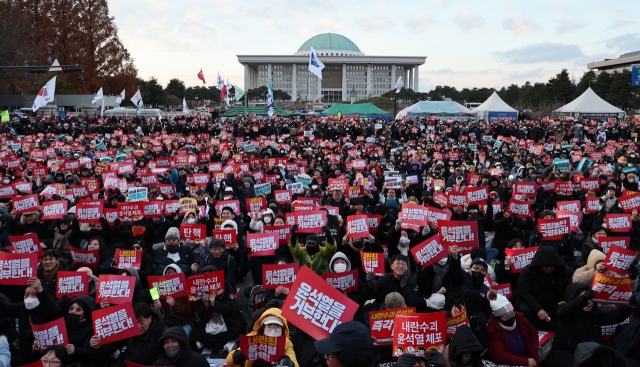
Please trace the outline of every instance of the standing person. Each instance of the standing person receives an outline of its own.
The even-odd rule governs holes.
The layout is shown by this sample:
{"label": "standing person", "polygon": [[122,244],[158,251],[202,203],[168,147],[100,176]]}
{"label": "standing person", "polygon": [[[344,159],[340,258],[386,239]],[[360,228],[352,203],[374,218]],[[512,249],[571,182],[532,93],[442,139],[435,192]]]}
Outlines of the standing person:
{"label": "standing person", "polygon": [[176,367],[210,367],[209,363],[203,355],[190,350],[190,342],[188,337],[183,328],[178,326],[174,326],[165,330],[161,337],[157,342],[155,346],[157,355],[159,359],[155,361],[153,365],[158,366],[166,366],[170,365]]}

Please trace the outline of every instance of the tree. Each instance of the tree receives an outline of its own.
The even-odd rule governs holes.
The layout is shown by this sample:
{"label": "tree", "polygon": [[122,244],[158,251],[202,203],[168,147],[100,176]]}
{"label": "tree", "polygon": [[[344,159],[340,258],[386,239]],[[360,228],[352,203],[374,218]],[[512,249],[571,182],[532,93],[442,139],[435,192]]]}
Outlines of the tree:
{"label": "tree", "polygon": [[181,99],[185,96],[185,92],[186,88],[184,82],[178,79],[175,78],[170,80],[167,86],[165,92],[166,90],[167,95],[173,95]]}
{"label": "tree", "polygon": [[279,89],[273,91],[274,97],[273,95],[274,100],[284,101],[288,101],[292,99],[292,97],[287,93],[286,92]]}
{"label": "tree", "polygon": [[596,94],[604,98],[604,97],[609,95],[609,93],[613,79],[611,74],[607,72],[600,72],[596,78],[596,83],[592,87],[592,88]]}
{"label": "tree", "polygon": [[625,110],[631,107],[632,94],[634,88],[631,84],[631,71],[625,70],[622,72],[615,71],[612,75],[612,81],[609,92],[606,96],[601,96],[608,102],[624,110]]}
{"label": "tree", "polygon": [[569,76],[567,69],[561,69],[563,70],[554,77],[549,80],[549,86],[548,91],[553,100],[560,103],[568,103],[572,98],[575,88],[575,86]]}
{"label": "tree", "polygon": [[155,77],[151,77],[147,82],[141,79],[138,79],[138,84],[140,85],[140,89],[145,105],[151,105],[155,107],[166,104],[166,95],[161,85],[160,85]]}
{"label": "tree", "polygon": [[596,82],[596,75],[594,71],[590,70],[585,72],[584,73],[582,77],[576,86],[575,92],[573,97],[574,99],[578,97],[587,90],[590,86]]}

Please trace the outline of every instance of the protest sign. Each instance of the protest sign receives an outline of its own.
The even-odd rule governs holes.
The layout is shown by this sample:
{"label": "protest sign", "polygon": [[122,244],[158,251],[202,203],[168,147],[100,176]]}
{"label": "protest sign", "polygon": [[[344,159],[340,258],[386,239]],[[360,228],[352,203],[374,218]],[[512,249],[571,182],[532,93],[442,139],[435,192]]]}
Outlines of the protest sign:
{"label": "protest sign", "polygon": [[530,209],[530,203],[527,201],[522,201],[516,200],[512,198],[509,202],[505,210],[505,212],[511,215],[515,215],[517,217],[522,219],[526,219],[529,215]]}
{"label": "protest sign", "polygon": [[129,202],[143,201],[143,200],[147,199],[148,195],[148,187],[141,187],[131,188],[128,190],[127,197]]}
{"label": "protest sign", "polygon": [[77,296],[87,296],[89,292],[89,277],[87,272],[81,271],[62,271],[58,270],[56,275],[57,279],[56,284],[56,298],[60,298],[66,296],[70,299]]}
{"label": "protest sign", "polygon": [[38,257],[43,257],[44,255],[40,242],[36,233],[26,233],[28,234],[17,236],[8,236],[8,240],[13,248],[13,253],[34,253],[38,254]]}
{"label": "protest sign", "polygon": [[215,206],[218,216],[220,216],[223,208],[228,207],[232,209],[235,215],[240,215],[240,204],[239,200],[220,200],[216,202]]}
{"label": "protest sign", "polygon": [[622,233],[629,232],[632,226],[631,221],[631,214],[606,214],[605,219],[606,227],[612,232],[618,233]]}
{"label": "protest sign", "polygon": [[435,350],[443,354],[446,340],[446,315],[445,311],[431,313],[395,314],[394,319],[393,356],[397,357],[402,353],[417,354],[421,348],[427,351]]}
{"label": "protest sign", "polygon": [[43,215],[41,219],[44,220],[56,219],[60,219],[67,213],[68,201],[64,200],[57,201],[47,201],[42,204],[42,211]]}
{"label": "protest sign", "polygon": [[34,338],[36,348],[43,350],[49,346],[54,345],[67,346],[69,343],[65,321],[63,317],[47,323],[38,325],[30,323]]}
{"label": "protest sign", "polygon": [[482,186],[480,187],[468,187],[465,191],[466,196],[466,200],[470,205],[474,205],[486,202],[489,196],[489,191],[487,186]]}
{"label": "protest sign", "polygon": [[580,184],[580,189],[584,191],[592,191],[596,193],[600,192],[600,179],[598,178],[582,178],[580,181],[579,186]]}
{"label": "protest sign", "polygon": [[511,273],[520,273],[525,266],[530,264],[538,248],[537,246],[535,247],[520,249],[511,249],[507,248],[504,250],[506,255],[510,258],[510,265]]}
{"label": "protest sign", "polygon": [[269,183],[261,183],[263,184],[258,184],[254,185],[255,194],[258,195],[267,195],[271,193],[271,184]]}
{"label": "protest sign", "polygon": [[285,225],[272,226],[264,225],[263,228],[264,233],[274,233],[278,234],[279,244],[281,245],[288,244],[290,240],[291,234],[291,225]]}
{"label": "protest sign", "polygon": [[118,213],[118,217],[122,219],[128,218],[131,220],[138,220],[144,216],[144,202],[118,202],[117,205]]}
{"label": "protest sign", "polygon": [[536,196],[537,192],[537,185],[533,183],[521,182],[520,181],[515,183],[514,188],[514,194],[518,194],[522,196]]}
{"label": "protest sign", "polygon": [[196,213],[197,205],[197,200],[193,198],[181,198],[179,201],[179,209],[181,214],[184,214],[189,212]]}
{"label": "protest sign", "polygon": [[497,291],[497,293],[501,294],[507,298],[508,300],[511,296],[512,292],[511,285],[508,283],[504,284],[492,285],[492,289]]}
{"label": "protest sign", "polygon": [[429,224],[433,224],[432,223],[437,225],[439,220],[450,220],[452,215],[451,211],[447,211],[439,209],[429,206],[426,207],[427,211],[427,219]]}
{"label": "protest sign", "polygon": [[630,213],[634,210],[636,210],[640,208],[640,193],[635,193],[637,194],[628,195],[618,198],[618,203],[625,213]]}
{"label": "protest sign", "polygon": [[287,189],[286,190],[290,191],[294,194],[301,194],[304,192],[304,188],[303,184],[299,182],[294,182],[296,183],[286,183],[285,188]]}
{"label": "protest sign", "polygon": [[143,205],[143,216],[146,218],[158,218],[162,215],[163,209],[163,202],[161,201],[152,201],[148,202],[144,202]]}
{"label": "protest sign", "polygon": [[201,244],[205,242],[206,238],[206,224],[192,224],[180,223],[180,229],[181,239],[190,240],[197,244]]}
{"label": "protest sign", "polygon": [[461,253],[470,253],[472,249],[478,247],[478,231],[477,222],[473,221],[464,221],[438,220],[438,231],[440,235],[441,242],[440,243],[446,246],[458,246]]}
{"label": "protest sign", "polygon": [[94,334],[100,338],[100,345],[108,344],[120,340],[126,339],[140,335],[140,329],[136,321],[136,316],[130,303],[123,303],[125,304],[116,305],[102,309],[96,310],[92,312],[93,328]]}
{"label": "protest sign", "polygon": [[346,233],[348,238],[368,238],[369,234],[368,221],[367,215],[349,215],[347,219]]}
{"label": "protest sign", "polygon": [[557,202],[556,207],[557,210],[567,211],[580,212],[581,210],[581,204],[579,200],[574,200],[570,201],[561,201]]}
{"label": "protest sign", "polygon": [[37,193],[31,195],[19,196],[11,198],[12,207],[16,214],[21,214],[36,211],[37,207],[40,205]]}
{"label": "protest sign", "polygon": [[183,272],[161,276],[148,276],[147,281],[150,288],[155,288],[157,289],[161,299],[165,300],[168,295],[174,298],[186,297],[187,294],[185,274]]}
{"label": "protest sign", "polygon": [[275,289],[281,286],[288,288],[291,288],[296,279],[296,275],[299,270],[299,263],[293,263],[289,264],[262,264],[262,277],[263,281],[262,285],[264,289]]}
{"label": "protest sign", "polygon": [[584,212],[587,214],[591,214],[596,213],[601,210],[600,203],[600,198],[598,197],[587,197],[585,200],[585,205]]}
{"label": "protest sign", "polygon": [[567,211],[563,210],[559,210],[557,211],[556,212],[556,218],[568,218],[569,220],[569,224],[571,232],[572,231],[577,231],[579,228],[581,216],[580,218],[580,212]]}
{"label": "protest sign", "polygon": [[218,271],[195,275],[188,277],[186,280],[187,289],[189,301],[197,301],[198,299],[202,299],[207,295],[212,295],[216,296],[224,293],[224,288],[225,284],[224,279],[224,270],[218,270]]}
{"label": "protest sign", "polygon": [[367,273],[372,272],[377,276],[384,276],[385,272],[385,268],[384,253],[370,252],[359,251],[362,263],[363,271]]}
{"label": "protest sign", "polygon": [[603,236],[598,237],[598,243],[603,249],[605,254],[607,254],[612,246],[618,246],[625,249],[629,248],[630,241],[630,237],[619,237]]}
{"label": "protest sign", "polygon": [[232,248],[237,242],[236,238],[237,234],[236,229],[233,228],[229,229],[212,230],[212,239],[219,239],[223,240],[227,249]]}
{"label": "protest sign", "polygon": [[136,250],[116,249],[115,251],[113,268],[120,269],[124,269],[131,268],[139,270],[141,265],[142,259],[142,250]]}
{"label": "protest sign", "polygon": [[246,358],[249,361],[261,360],[271,364],[276,364],[284,355],[287,337],[283,335],[278,337],[271,337],[259,334],[257,335],[240,335],[239,340],[240,351]]}
{"label": "protest sign", "polygon": [[378,227],[382,219],[382,215],[368,214],[367,217],[367,222],[369,229],[369,231],[373,233],[377,233],[378,231]]}
{"label": "protest sign", "polygon": [[427,208],[421,205],[413,204],[403,204],[401,213],[402,223],[403,228],[409,228],[417,230],[426,225],[427,225]]}
{"label": "protest sign", "polygon": [[131,303],[133,296],[135,286],[136,278],[132,276],[102,274],[98,276],[98,280],[96,288],[96,302],[100,303],[104,300],[111,304],[118,304]]}
{"label": "protest sign", "polygon": [[407,307],[401,308],[387,310],[373,311],[369,312],[370,326],[370,330],[371,336],[375,339],[374,346],[386,345],[390,345],[393,343],[394,323],[394,316],[397,314],[412,314],[416,312],[415,307]]}
{"label": "protest sign", "polygon": [[[10,198],[14,198],[17,194],[15,188],[16,187],[12,184],[8,185],[0,185],[0,197],[1,199]],[[45,192],[43,190],[43,192],[41,194]],[[47,196],[45,195],[43,194],[43,196]]]}
{"label": "protest sign", "polygon": [[635,267],[634,261],[638,253],[635,251],[618,246],[610,246],[604,262],[606,269],[613,272],[617,274],[629,274],[628,270],[632,263]]}
{"label": "protest sign", "polygon": [[621,277],[616,277],[601,273],[595,272],[592,284],[592,288],[595,294],[592,302],[614,304],[628,304],[632,294],[631,282],[630,281],[629,276]]}
{"label": "protest sign", "polygon": [[274,193],[274,197],[277,203],[280,204],[291,204],[292,200],[292,194],[291,190],[275,190]]}
{"label": "protest sign", "polygon": [[358,290],[358,270],[356,269],[354,270],[346,271],[341,273],[325,272],[323,274],[323,279],[330,285],[337,289],[341,290],[345,293],[350,293]]}
{"label": "protest sign", "polygon": [[97,267],[99,256],[99,250],[95,250],[91,251],[87,250],[81,250],[71,246],[69,248],[72,259],[74,263],[79,266],[85,266],[94,269]]}
{"label": "protest sign", "polygon": [[447,329],[446,334],[448,338],[453,338],[454,335],[458,327],[462,325],[469,325],[469,322],[466,310],[466,308],[462,313],[454,317],[448,318],[446,319],[446,323]]}
{"label": "protest sign", "polygon": [[76,217],[79,223],[87,223],[96,224],[100,223],[99,219],[102,217],[104,205],[100,204],[84,203],[81,202],[76,205]]}
{"label": "protest sign", "polygon": [[322,232],[322,227],[326,226],[327,222],[326,211],[320,210],[306,210],[304,211],[300,211],[294,212],[295,224],[298,226],[297,233],[318,233]]}
{"label": "protest sign", "polygon": [[441,244],[440,235],[437,234],[410,249],[411,252],[417,264],[421,266],[424,269],[447,256],[448,252],[446,248]]}
{"label": "protest sign", "polygon": [[37,276],[38,254],[36,253],[18,253],[0,252],[0,285],[27,285],[28,278]]}
{"label": "protest sign", "polygon": [[559,218],[555,219],[538,219],[538,232],[542,234],[542,239],[546,241],[549,240],[557,240],[562,239],[564,235],[569,234],[570,230],[570,222],[569,218]]}
{"label": "protest sign", "polygon": [[275,233],[247,233],[247,247],[251,249],[251,251],[248,256],[270,256],[275,255],[275,251],[279,248],[279,235]]}
{"label": "protest sign", "polygon": [[245,200],[246,208],[247,212],[251,215],[254,213],[260,212],[266,210],[267,206],[266,198],[262,196],[251,198],[246,198]]}

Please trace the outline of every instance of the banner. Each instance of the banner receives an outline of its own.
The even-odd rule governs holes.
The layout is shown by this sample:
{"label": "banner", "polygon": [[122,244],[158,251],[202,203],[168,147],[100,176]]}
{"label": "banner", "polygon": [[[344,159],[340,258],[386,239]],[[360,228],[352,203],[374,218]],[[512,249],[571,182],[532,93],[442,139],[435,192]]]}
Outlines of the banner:
{"label": "banner", "polygon": [[27,280],[32,277],[37,277],[38,253],[20,253],[20,254],[5,252],[0,252],[0,285],[27,285]]}
{"label": "banner", "polygon": [[147,218],[160,218],[163,212],[163,202],[161,201],[152,201],[148,202],[143,202],[144,207],[143,216]]}
{"label": "banner", "polygon": [[520,182],[516,182],[514,186],[514,190],[513,191],[514,195],[518,194],[522,196],[536,196],[537,194],[537,185],[533,183]]}
{"label": "banner", "polygon": [[43,215],[41,220],[60,219],[67,214],[68,201],[64,200],[58,201],[47,201],[42,204],[42,211]]}
{"label": "banner", "polygon": [[67,336],[67,331],[64,316],[58,319],[44,324],[38,325],[31,323],[31,329],[33,333],[35,345],[38,349],[42,350],[52,345],[60,345],[65,347],[69,344],[69,340]]}
{"label": "banner", "polygon": [[99,304],[104,300],[111,304],[118,304],[131,303],[133,296],[135,286],[136,278],[132,276],[102,274],[98,276],[98,282],[96,288],[96,302]]}
{"label": "banner", "polygon": [[8,236],[8,240],[13,248],[13,253],[34,253],[38,254],[38,257],[43,257],[44,253],[37,235],[36,233],[26,233],[28,234],[17,236]]}
{"label": "banner", "polygon": [[223,240],[227,249],[231,248],[237,244],[237,236],[236,229],[233,228],[229,229],[213,230],[212,233],[212,239],[219,239]]}
{"label": "banner", "polygon": [[245,357],[249,361],[261,360],[271,364],[276,364],[284,355],[287,337],[283,335],[279,337],[271,337],[264,335],[251,335],[253,336],[240,335],[239,342],[240,350]]}
{"label": "banner", "polygon": [[76,217],[79,223],[86,223],[97,224],[101,222],[98,220],[102,217],[104,205],[100,204],[86,203],[78,203],[76,206]]}
{"label": "banner", "polygon": [[628,304],[629,301],[632,295],[631,284],[628,276],[622,277],[616,277],[596,272],[592,284],[592,288],[595,293],[593,300],[593,302],[599,303],[618,304]]}
{"label": "banner", "polygon": [[438,232],[439,232],[442,244],[449,247],[454,245],[459,247],[459,251],[464,254],[469,253],[475,248],[478,247],[478,231],[477,222],[473,221],[455,221],[445,220],[447,221],[440,220],[438,223]]}
{"label": "banner", "polygon": [[447,329],[446,334],[449,339],[453,338],[458,327],[462,325],[469,325],[468,317],[465,309],[462,313],[457,316],[446,319],[446,323]]}
{"label": "banner", "polygon": [[70,253],[72,258],[73,262],[80,266],[85,266],[94,269],[96,268],[98,264],[99,254],[99,250],[95,250],[93,251],[76,249],[75,247],[69,246]]}
{"label": "banner", "polygon": [[610,246],[607,255],[605,259],[604,264],[607,270],[611,271],[617,274],[629,274],[628,270],[632,263],[633,264],[638,252],[631,250],[618,246]]}
{"label": "banner", "polygon": [[517,217],[522,219],[526,219],[529,215],[530,211],[530,203],[526,201],[519,201],[512,198],[509,202],[505,210],[508,214],[513,215]]}
{"label": "banner", "polygon": [[580,212],[581,210],[581,204],[579,200],[574,200],[570,201],[563,201],[557,202],[556,209],[557,210],[567,211]]}
{"label": "banner", "polygon": [[328,284],[337,289],[341,290],[345,293],[350,293],[358,290],[358,271],[357,269],[339,273],[323,272],[323,278]]}
{"label": "banner", "polygon": [[625,213],[631,213],[632,211],[640,208],[640,193],[636,193],[636,194],[624,196],[618,198],[618,203]]}
{"label": "banner", "polygon": [[92,315],[94,334],[100,338],[100,345],[105,345],[119,340],[126,339],[137,336],[141,334],[136,319],[131,303],[126,304],[117,305],[93,311]]}
{"label": "banner", "polygon": [[118,218],[122,219],[137,220],[144,216],[144,202],[134,202],[136,203],[128,202],[117,202]]}
{"label": "banner", "polygon": [[271,184],[269,183],[264,183],[262,184],[258,184],[254,185],[255,194],[258,195],[267,195],[271,193]]}
{"label": "banner", "polygon": [[631,221],[631,214],[606,214],[605,219],[606,227],[612,232],[618,233],[622,233],[629,232],[632,226]]}
{"label": "banner", "polygon": [[278,234],[279,242],[280,245],[285,245],[289,243],[291,235],[291,225],[287,225],[283,225],[273,226],[263,225],[263,229],[264,233],[274,233]]}
{"label": "banner", "polygon": [[263,281],[262,285],[264,289],[275,289],[281,286],[288,288],[291,288],[296,279],[296,275],[299,270],[299,263],[293,263],[289,264],[262,264],[262,277]]}
{"label": "banner", "polygon": [[322,227],[326,226],[327,222],[326,211],[322,210],[309,210],[305,211],[299,211],[293,213],[295,220],[295,224],[298,226],[297,233],[318,233],[322,232]]}
{"label": "banner", "polygon": [[351,321],[359,306],[345,295],[331,286],[306,265],[299,272],[295,282],[281,308],[283,317],[288,321],[315,339],[319,340],[328,337],[339,323]]}
{"label": "banner", "polygon": [[209,294],[217,296],[224,293],[224,270],[217,270],[219,271],[190,276],[186,280],[188,296],[189,296],[189,301],[196,301],[205,297],[205,295]]}
{"label": "banner", "polygon": [[385,266],[384,253],[369,252],[359,251],[362,263],[362,268],[365,273],[373,272],[377,276],[385,276]]}
{"label": "banner", "polygon": [[510,265],[511,273],[520,273],[525,266],[530,264],[538,248],[536,245],[535,247],[520,249],[513,249],[505,248],[505,254],[510,257]]}
{"label": "banner", "polygon": [[405,308],[400,308],[388,310],[372,311],[369,313],[370,325],[370,332],[372,337],[375,338],[374,346],[386,345],[390,345],[393,343],[394,323],[394,316],[397,314],[412,314],[416,312],[415,307],[407,307]]}
{"label": "banner", "polygon": [[89,293],[88,287],[89,283],[89,278],[88,273],[81,271],[61,271],[57,271],[56,294],[56,298],[60,298],[64,296],[67,296],[69,300],[77,296],[87,296]]}
{"label": "banner", "polygon": [[190,224],[180,223],[180,229],[181,239],[194,241],[194,243],[201,244],[205,243],[206,239],[206,224]]}
{"label": "banner", "polygon": [[161,276],[148,276],[147,281],[150,288],[157,288],[160,298],[164,300],[169,296],[175,299],[175,298],[186,297],[187,295],[185,273],[179,273]]}
{"label": "banner", "polygon": [[628,249],[630,244],[630,237],[620,237],[600,236],[598,239],[598,243],[603,249],[605,254],[607,254],[612,246],[618,246],[625,249]]}
{"label": "banner", "polygon": [[346,233],[348,238],[368,238],[369,234],[370,234],[368,226],[368,219],[367,215],[349,215],[347,219]]}
{"label": "banner", "polygon": [[23,213],[36,211],[37,207],[40,205],[37,193],[30,195],[13,197],[11,200],[13,210],[18,214],[23,214]]}
{"label": "banner", "polygon": [[443,353],[445,347],[447,326],[446,325],[446,315],[445,311],[431,313],[395,314],[394,320],[393,356],[397,357],[402,354],[408,353],[413,354],[418,354],[419,349],[424,349],[426,352],[434,350]]}
{"label": "banner", "polygon": [[580,181],[579,186],[580,184],[580,189],[584,191],[592,191],[596,193],[600,192],[600,179],[598,178],[582,178]]}
{"label": "banner", "polygon": [[411,252],[418,265],[421,265],[422,269],[424,269],[447,256],[449,251],[441,244],[440,235],[437,234],[410,249]]}
{"label": "banner", "polygon": [[223,208],[225,207],[229,207],[233,210],[235,215],[240,215],[240,204],[239,200],[218,200],[215,205],[216,211],[218,216],[220,216]]}
{"label": "banner", "polygon": [[538,219],[538,232],[542,234],[542,239],[546,241],[549,240],[556,240],[563,239],[565,234],[569,234],[570,228],[570,222],[569,218],[561,218],[557,219]]}
{"label": "banner", "polygon": [[135,269],[140,270],[142,258],[142,250],[136,250],[116,249],[115,251],[113,268],[120,269],[124,269],[131,268]]}
{"label": "banner", "polygon": [[251,252],[247,256],[271,256],[275,255],[275,251],[279,248],[279,235],[275,233],[247,233],[247,247],[251,249]]}

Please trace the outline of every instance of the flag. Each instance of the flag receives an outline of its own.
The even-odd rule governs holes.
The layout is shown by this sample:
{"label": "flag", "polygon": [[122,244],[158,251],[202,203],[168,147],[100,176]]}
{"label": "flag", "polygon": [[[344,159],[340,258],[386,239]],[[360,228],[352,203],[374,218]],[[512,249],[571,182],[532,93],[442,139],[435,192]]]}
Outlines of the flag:
{"label": "flag", "polygon": [[36,97],[32,108],[33,112],[37,111],[40,107],[44,107],[48,103],[54,101],[55,97],[56,78],[55,76],[44,85],[38,93]]}
{"label": "flag", "polygon": [[244,91],[236,85],[233,85],[235,92],[235,97],[236,101],[241,99],[244,95]]}
{"label": "flag", "polygon": [[97,101],[101,99],[103,99],[103,88],[101,87],[94,97],[92,101],[92,105],[93,104]]}
{"label": "flag", "polygon": [[223,83],[220,90],[220,98],[221,100],[224,99],[227,92],[227,89],[225,84]]}
{"label": "flag", "polygon": [[322,79],[322,70],[325,66],[319,59],[317,54],[313,47],[311,46],[310,52],[309,67],[308,66],[309,70],[310,71],[314,74],[320,79]]}
{"label": "flag", "polygon": [[230,91],[233,86],[227,79],[226,87],[225,85],[226,92],[225,97],[225,102],[227,107],[230,107],[230,102],[229,104],[230,99],[229,95]]}
{"label": "flag", "polygon": [[221,90],[222,90],[223,86],[224,86],[224,82],[219,73],[218,71],[217,81],[218,89]]}
{"label": "flag", "polygon": [[399,77],[395,86],[396,92],[396,93],[400,93],[400,92],[403,87],[403,81],[402,76],[399,76]]}
{"label": "flag", "polygon": [[203,73],[202,69],[201,69],[197,76],[198,76],[199,79],[203,81],[203,84],[207,84],[206,83]]}
{"label": "flag", "polygon": [[125,98],[125,93],[126,89],[122,91],[120,95],[119,94],[116,100],[116,103],[120,104]]}
{"label": "flag", "polygon": [[104,98],[102,98],[102,104],[101,108],[100,112],[101,110],[100,114],[101,118],[103,117],[105,108],[104,102]]}
{"label": "flag", "polygon": [[186,102],[186,100],[183,96],[183,106],[182,104],[183,109],[183,113],[187,114],[189,113]]}
{"label": "flag", "polygon": [[1,116],[0,122],[4,123],[5,122],[9,122],[10,120],[9,111],[7,110],[0,112],[0,118]]}
{"label": "flag", "polygon": [[267,104],[266,109],[269,116],[270,117],[272,117],[274,113],[274,108],[273,110],[274,103],[273,96],[273,92],[271,83],[269,83],[268,86],[268,92],[266,96]]}
{"label": "flag", "polygon": [[136,106],[136,115],[139,115],[141,112],[144,105],[143,102],[139,88],[137,91],[131,99],[131,100]]}

